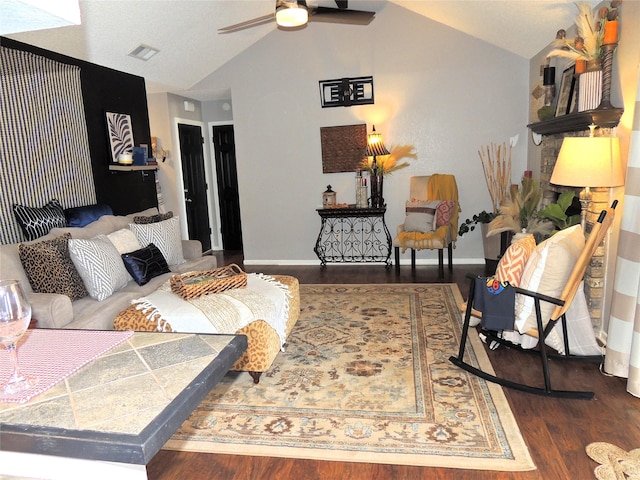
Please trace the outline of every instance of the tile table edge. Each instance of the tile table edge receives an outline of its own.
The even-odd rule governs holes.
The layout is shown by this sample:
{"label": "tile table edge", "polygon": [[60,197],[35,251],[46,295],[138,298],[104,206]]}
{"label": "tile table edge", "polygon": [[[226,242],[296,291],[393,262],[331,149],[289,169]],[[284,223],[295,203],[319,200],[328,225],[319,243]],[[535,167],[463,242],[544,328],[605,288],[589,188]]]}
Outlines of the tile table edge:
{"label": "tile table edge", "polygon": [[0,423],[0,451],[42,454],[73,458],[146,465],[219,381],[247,348],[247,337],[243,335],[226,335],[232,337],[230,341],[206,367],[137,435],[77,430],[52,427]]}

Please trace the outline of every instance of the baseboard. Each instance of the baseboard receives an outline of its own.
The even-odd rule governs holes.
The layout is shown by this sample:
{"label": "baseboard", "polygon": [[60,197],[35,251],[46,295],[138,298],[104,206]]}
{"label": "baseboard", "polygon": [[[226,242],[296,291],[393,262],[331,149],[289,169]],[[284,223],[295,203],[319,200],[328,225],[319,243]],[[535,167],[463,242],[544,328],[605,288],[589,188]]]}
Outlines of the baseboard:
{"label": "baseboard", "polygon": [[[307,259],[303,260],[252,260],[244,258],[244,265],[289,265],[294,266],[298,265],[302,266],[311,265],[319,266],[319,259],[311,260]],[[470,265],[483,264],[485,263],[484,258],[480,259],[476,258],[454,258],[454,265]],[[416,259],[416,265],[422,265],[429,266],[438,265],[438,259]],[[335,266],[346,265],[344,266],[363,265],[362,263],[355,262],[351,263],[328,263],[328,265]],[[400,259],[400,265],[411,265],[410,259]],[[383,265],[383,262],[378,262],[376,263],[372,263],[369,265]],[[445,258],[445,260],[445,266],[447,263]]]}

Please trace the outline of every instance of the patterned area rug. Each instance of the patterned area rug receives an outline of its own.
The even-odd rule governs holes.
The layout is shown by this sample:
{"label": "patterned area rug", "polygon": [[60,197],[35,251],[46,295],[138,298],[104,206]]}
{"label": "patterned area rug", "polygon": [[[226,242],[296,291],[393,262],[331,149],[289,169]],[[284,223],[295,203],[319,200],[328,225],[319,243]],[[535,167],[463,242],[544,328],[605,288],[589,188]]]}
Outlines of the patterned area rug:
{"label": "patterned area rug", "polygon": [[[535,468],[501,388],[470,375],[450,363],[447,357],[457,352],[461,323],[457,305],[462,300],[457,286],[452,284],[389,284],[385,285],[301,285],[301,316],[289,338],[286,352],[280,354],[256,386],[247,373],[229,373],[200,405],[164,447],[175,450],[345,461],[508,471],[531,470]],[[476,335],[471,335],[473,363],[481,362],[487,369],[488,359]]]}

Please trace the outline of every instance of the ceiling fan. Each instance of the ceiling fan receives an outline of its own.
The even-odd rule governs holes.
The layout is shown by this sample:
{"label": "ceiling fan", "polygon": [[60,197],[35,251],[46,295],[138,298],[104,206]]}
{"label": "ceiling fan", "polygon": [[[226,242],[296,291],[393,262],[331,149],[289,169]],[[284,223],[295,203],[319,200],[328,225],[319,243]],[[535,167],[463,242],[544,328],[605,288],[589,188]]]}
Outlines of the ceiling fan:
{"label": "ceiling fan", "polygon": [[338,8],[323,7],[316,5],[309,5],[306,0],[276,0],[275,11],[270,14],[218,29],[218,33],[229,33],[272,22],[275,18],[278,28],[287,29],[296,29],[303,28],[310,21],[316,22],[335,23],[357,25],[368,25],[374,18],[375,12],[348,10],[348,0],[334,0]]}

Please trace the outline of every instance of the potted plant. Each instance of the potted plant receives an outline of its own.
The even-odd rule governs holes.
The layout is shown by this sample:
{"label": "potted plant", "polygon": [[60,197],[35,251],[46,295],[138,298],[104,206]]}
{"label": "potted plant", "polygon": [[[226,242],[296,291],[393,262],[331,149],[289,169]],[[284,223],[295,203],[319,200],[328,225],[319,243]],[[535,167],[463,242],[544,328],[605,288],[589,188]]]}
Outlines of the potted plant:
{"label": "potted plant", "polygon": [[497,213],[484,210],[479,213],[472,216],[461,223],[458,232],[458,236],[462,236],[467,232],[475,230],[476,225],[480,225],[483,242],[483,247],[485,262],[485,269],[488,274],[494,272],[497,267],[498,260],[500,255],[500,237],[487,237],[488,226],[491,221],[496,218]]}

